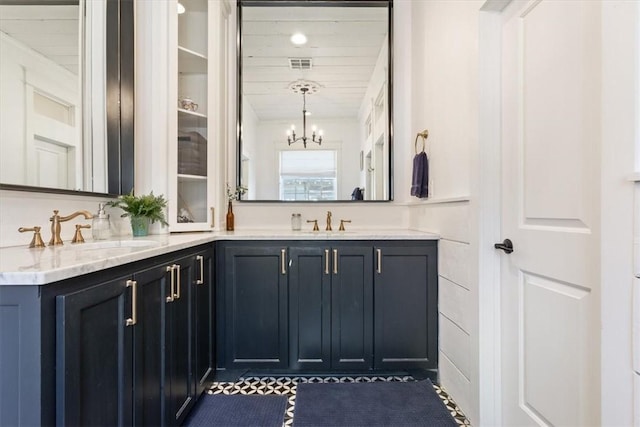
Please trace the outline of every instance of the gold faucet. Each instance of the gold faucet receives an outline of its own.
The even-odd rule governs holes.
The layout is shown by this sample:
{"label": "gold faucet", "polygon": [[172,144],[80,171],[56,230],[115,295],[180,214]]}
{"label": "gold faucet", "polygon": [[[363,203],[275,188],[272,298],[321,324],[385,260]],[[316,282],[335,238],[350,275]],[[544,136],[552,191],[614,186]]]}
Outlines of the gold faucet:
{"label": "gold faucet", "polygon": [[80,215],[83,215],[85,219],[93,219],[93,214],[87,211],[83,210],[77,211],[67,216],[60,216],[58,210],[53,210],[54,215],[50,218],[51,224],[51,229],[52,235],[48,245],[63,245],[63,242],[60,236],[61,228],[61,223],[68,221]]}
{"label": "gold faucet", "polygon": [[331,221],[332,215],[331,211],[327,211],[326,223],[326,227],[325,230],[328,231],[332,231]]}

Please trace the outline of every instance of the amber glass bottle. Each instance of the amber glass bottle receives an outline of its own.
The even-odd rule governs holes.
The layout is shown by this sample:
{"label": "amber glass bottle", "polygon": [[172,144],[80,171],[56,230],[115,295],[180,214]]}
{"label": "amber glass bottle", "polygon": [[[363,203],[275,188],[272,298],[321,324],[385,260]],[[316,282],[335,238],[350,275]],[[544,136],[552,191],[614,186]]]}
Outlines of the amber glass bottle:
{"label": "amber glass bottle", "polygon": [[234,216],[232,204],[232,203],[231,199],[228,203],[228,209],[226,217],[226,230],[229,231],[233,231],[234,229]]}

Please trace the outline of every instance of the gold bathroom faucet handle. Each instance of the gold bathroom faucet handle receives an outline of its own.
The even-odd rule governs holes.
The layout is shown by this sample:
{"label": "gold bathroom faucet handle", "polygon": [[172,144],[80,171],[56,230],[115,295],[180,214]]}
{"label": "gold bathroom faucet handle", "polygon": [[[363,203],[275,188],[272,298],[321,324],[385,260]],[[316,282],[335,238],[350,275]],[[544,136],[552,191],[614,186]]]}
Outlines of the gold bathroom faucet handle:
{"label": "gold bathroom faucet handle", "polygon": [[87,229],[91,228],[91,225],[87,224],[82,225],[80,224],[76,224],[75,226],[76,230],[73,238],[71,242],[72,243],[84,243],[85,241],[80,230],[84,228]]}
{"label": "gold bathroom faucet handle", "polygon": [[314,224],[313,229],[313,231],[319,231],[318,221],[317,219],[315,220],[307,220],[307,223],[312,223]]}
{"label": "gold bathroom faucet handle", "polygon": [[45,247],[45,243],[42,239],[40,232],[41,228],[40,226],[35,226],[30,228],[24,227],[20,227],[18,230],[20,233],[32,231],[34,232],[34,235],[30,243],[29,248],[41,248]]}
{"label": "gold bathroom faucet handle", "polygon": [[345,220],[341,219],[340,222],[339,231],[345,231],[344,223],[350,223],[353,221],[349,220]]}

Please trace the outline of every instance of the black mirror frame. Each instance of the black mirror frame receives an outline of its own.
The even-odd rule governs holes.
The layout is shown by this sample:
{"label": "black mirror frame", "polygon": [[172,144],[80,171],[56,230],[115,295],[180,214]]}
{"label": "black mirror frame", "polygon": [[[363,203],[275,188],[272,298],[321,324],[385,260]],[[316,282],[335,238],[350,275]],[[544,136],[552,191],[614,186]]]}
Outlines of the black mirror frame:
{"label": "black mirror frame", "polygon": [[[241,181],[242,145],[242,12],[242,6],[252,6],[267,7],[271,6],[306,7],[320,6],[331,7],[355,7],[387,7],[388,13],[388,81],[387,87],[388,109],[387,123],[389,138],[389,173],[388,182],[389,198],[385,200],[371,200],[357,201],[370,203],[374,202],[392,202],[394,198],[394,139],[393,116],[393,0],[237,0],[237,31],[236,35],[237,63],[236,102],[237,106],[236,115],[236,185],[240,185]],[[312,202],[304,201],[258,200],[241,200],[242,202],[261,203],[327,203],[354,202],[345,200],[325,201],[316,201]]]}
{"label": "black mirror frame", "polygon": [[107,35],[106,39],[107,47],[106,69],[107,105],[107,147],[108,193],[102,193],[10,184],[0,184],[0,190],[8,190],[90,196],[102,197],[119,195],[129,193],[134,187],[134,70],[134,0],[107,0]]}

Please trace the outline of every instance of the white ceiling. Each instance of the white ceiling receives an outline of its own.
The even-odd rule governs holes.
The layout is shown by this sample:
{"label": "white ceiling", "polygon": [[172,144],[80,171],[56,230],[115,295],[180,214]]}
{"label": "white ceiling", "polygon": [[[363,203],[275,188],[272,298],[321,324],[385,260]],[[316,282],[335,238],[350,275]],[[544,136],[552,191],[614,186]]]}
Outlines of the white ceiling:
{"label": "white ceiling", "polygon": [[74,73],[78,75],[79,53],[79,5],[0,5],[0,31],[5,33]]}
{"label": "white ceiling", "polygon": [[[291,82],[301,79],[310,80],[321,84],[318,93],[307,96],[307,110],[312,113],[310,120],[314,118],[356,117],[381,49],[386,41],[388,12],[386,8],[360,7],[243,7],[242,26],[242,66],[243,94],[260,120],[300,119],[302,108],[302,96],[294,93],[288,88]],[[289,59],[293,57],[312,58],[313,66],[311,70],[290,70]],[[295,32],[301,32],[307,36],[308,42],[302,46],[294,46],[289,39]]]}

